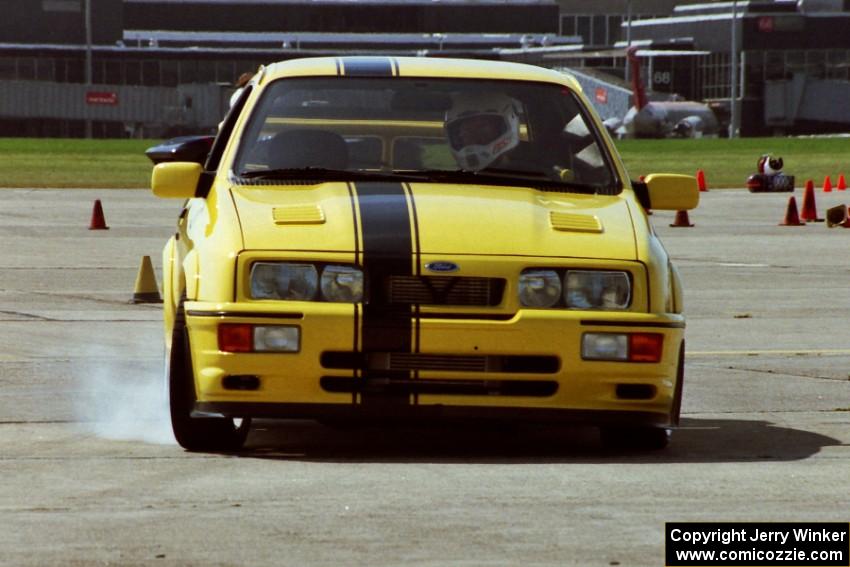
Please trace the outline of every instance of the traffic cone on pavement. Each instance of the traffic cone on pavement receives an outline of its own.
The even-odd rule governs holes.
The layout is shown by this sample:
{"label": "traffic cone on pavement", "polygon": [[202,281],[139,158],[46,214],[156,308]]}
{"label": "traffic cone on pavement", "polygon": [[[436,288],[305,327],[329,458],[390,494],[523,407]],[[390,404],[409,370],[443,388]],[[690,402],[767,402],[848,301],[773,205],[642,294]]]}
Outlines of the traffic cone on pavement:
{"label": "traffic cone on pavement", "polygon": [[134,294],[131,303],[162,303],[157,283],[150,256],[143,256],[141,262],[136,279]]}
{"label": "traffic cone on pavement", "polygon": [[823,189],[824,192],[831,192],[832,190],[832,186],[830,176],[827,175],[824,180]]}
{"label": "traffic cone on pavement", "polygon": [[826,216],[826,223],[828,228],[832,228],[838,226],[846,228],[850,228],[850,216],[848,216],[848,206],[841,204],[827,209]]}
{"label": "traffic cone on pavement", "polygon": [[839,190],[846,190],[847,186],[844,174],[840,174],[838,178],[837,184],[836,188]]}
{"label": "traffic cone on pavement", "polygon": [[704,172],[701,168],[697,172],[696,177],[699,191],[704,192],[708,191]]}
{"label": "traffic cone on pavement", "polygon": [[109,228],[106,224],[102,207],[101,202],[98,198],[94,203],[91,220],[90,223],[89,230],[104,230]]}
{"label": "traffic cone on pavement", "polygon": [[803,200],[802,209],[800,213],[800,218],[804,221],[812,221],[819,222],[824,220],[822,218],[818,218],[816,205],[813,182],[810,180],[806,182]]}
{"label": "traffic cone on pavement", "polygon": [[805,224],[800,221],[795,196],[788,197],[789,198],[784,219],[780,224],[780,226],[802,226]]}
{"label": "traffic cone on pavement", "polygon": [[687,210],[680,210],[676,212],[674,223],[669,225],[671,227],[691,227],[696,226],[690,222]]}

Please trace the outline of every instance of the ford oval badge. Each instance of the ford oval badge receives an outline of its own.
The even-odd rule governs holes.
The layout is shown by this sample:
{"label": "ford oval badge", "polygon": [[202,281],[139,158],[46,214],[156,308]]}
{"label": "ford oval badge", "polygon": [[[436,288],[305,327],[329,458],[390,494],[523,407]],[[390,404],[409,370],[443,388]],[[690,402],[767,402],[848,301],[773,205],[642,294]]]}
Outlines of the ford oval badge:
{"label": "ford oval badge", "polygon": [[446,273],[456,272],[460,269],[458,265],[452,262],[444,261],[437,261],[426,264],[426,269],[433,272]]}

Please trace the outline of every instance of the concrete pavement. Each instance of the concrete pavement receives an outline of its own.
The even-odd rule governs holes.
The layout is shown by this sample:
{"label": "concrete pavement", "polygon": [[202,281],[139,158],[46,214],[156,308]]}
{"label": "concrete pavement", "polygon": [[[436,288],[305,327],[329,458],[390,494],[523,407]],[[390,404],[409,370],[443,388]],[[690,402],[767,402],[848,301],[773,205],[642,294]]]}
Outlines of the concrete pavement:
{"label": "concrete pavement", "polygon": [[[743,191],[710,191],[690,217],[694,228],[669,228],[674,213],[656,211],[652,220],[685,279],[688,351],[683,424],[666,453],[621,456],[600,451],[595,431],[523,427],[516,430],[335,430],[314,424],[262,422],[250,436],[246,453],[237,457],[185,453],[172,442],[159,396],[162,342],[158,307],[128,304],[141,256],[150,254],[159,273],[161,245],[172,231],[180,203],[158,200],[146,191],[98,191],[2,190],[0,210],[0,521],[0,565],[434,565],[663,565],[664,521],[850,521],[850,345],[847,318],[850,308],[850,229],[828,229],[821,223],[800,227],[779,227],[789,194],[753,195]],[[110,231],[88,231],[93,199],[101,198]],[[819,211],[850,199],[845,192],[817,193]]]}

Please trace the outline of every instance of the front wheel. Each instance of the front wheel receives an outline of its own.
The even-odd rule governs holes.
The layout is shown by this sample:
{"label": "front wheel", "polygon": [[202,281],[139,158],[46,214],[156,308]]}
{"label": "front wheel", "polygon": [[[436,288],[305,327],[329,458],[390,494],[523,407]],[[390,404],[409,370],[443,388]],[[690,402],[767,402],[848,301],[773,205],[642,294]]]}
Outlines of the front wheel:
{"label": "front wheel", "polygon": [[601,427],[600,432],[603,446],[608,449],[645,451],[662,450],[669,444],[671,433],[669,429],[661,427]]}
{"label": "front wheel", "polygon": [[176,314],[172,333],[170,353],[167,357],[167,374],[168,391],[172,429],[178,444],[189,451],[219,451],[226,452],[239,450],[246,440],[251,424],[249,418],[244,418],[237,425],[232,418],[216,417],[192,417],[191,413],[196,399],[189,338],[185,322],[185,312],[181,301]]}

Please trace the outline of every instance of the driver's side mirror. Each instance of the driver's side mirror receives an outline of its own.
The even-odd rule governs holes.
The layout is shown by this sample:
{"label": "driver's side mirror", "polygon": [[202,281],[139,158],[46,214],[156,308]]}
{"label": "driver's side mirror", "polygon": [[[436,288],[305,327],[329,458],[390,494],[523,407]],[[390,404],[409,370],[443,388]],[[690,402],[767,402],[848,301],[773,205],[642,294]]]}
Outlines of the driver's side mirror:
{"label": "driver's side mirror", "polygon": [[696,178],[694,176],[674,174],[649,174],[644,180],[649,208],[660,210],[690,210],[696,208],[699,203],[699,190]]}
{"label": "driver's side mirror", "polygon": [[200,164],[192,162],[166,162],[155,165],[152,173],[151,184],[153,193],[159,198],[175,198],[188,199],[193,198],[196,194],[201,177],[204,171]]}

